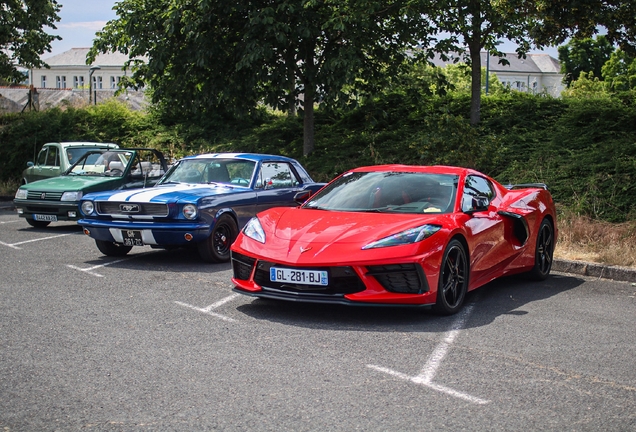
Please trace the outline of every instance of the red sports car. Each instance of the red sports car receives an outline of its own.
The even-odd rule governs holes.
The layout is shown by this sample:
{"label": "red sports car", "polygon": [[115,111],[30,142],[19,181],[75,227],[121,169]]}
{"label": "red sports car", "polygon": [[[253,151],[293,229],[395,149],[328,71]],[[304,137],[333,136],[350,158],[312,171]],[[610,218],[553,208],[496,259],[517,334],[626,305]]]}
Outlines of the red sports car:
{"label": "red sports car", "polygon": [[383,165],[357,168],[340,175],[313,196],[298,196],[298,200],[307,199],[301,207],[273,208],[262,212],[248,222],[231,247],[234,290],[250,296],[293,301],[370,305],[431,305],[441,314],[453,314],[460,309],[468,292],[504,275],[523,273],[536,280],[542,280],[549,276],[557,234],[555,204],[545,184],[502,185],[482,173],[470,169],[442,166]]}

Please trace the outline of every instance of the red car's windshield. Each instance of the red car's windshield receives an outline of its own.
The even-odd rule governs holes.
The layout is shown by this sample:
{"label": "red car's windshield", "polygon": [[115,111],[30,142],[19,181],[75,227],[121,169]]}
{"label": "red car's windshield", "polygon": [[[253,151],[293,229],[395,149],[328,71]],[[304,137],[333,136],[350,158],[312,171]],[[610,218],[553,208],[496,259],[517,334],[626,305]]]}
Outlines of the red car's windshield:
{"label": "red car's windshield", "polygon": [[350,211],[416,213],[447,213],[453,211],[457,189],[458,179],[456,175],[420,173],[412,172],[350,172],[335,180],[304,204],[303,208],[340,211]]}

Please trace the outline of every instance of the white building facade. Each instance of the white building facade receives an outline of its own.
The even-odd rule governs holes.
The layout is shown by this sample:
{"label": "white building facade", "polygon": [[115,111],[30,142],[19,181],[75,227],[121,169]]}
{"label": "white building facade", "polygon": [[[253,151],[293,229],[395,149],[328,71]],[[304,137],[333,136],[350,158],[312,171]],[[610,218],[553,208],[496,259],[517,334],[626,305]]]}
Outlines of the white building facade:
{"label": "white building facade", "polygon": [[[123,69],[125,62],[129,59],[126,55],[115,53],[99,54],[92,65],[86,65],[86,57],[90,48],[73,48],[60,54],[44,59],[50,68],[34,69],[29,70],[30,82],[38,89],[63,89],[86,90],[90,88],[94,90],[116,90],[122,77],[131,72]],[[89,76],[92,80],[89,86]]]}
{"label": "white building facade", "polygon": [[[544,93],[558,98],[565,87],[563,80],[564,76],[561,72],[559,61],[547,54],[527,54],[525,59],[520,57],[515,53],[506,53],[505,58],[509,63],[508,65],[500,64],[498,57],[481,52],[481,66],[490,73],[494,73],[504,85],[514,90],[536,94]],[[434,64],[441,67],[454,62],[455,55],[449,55],[449,61],[443,61],[438,57],[432,60]]]}

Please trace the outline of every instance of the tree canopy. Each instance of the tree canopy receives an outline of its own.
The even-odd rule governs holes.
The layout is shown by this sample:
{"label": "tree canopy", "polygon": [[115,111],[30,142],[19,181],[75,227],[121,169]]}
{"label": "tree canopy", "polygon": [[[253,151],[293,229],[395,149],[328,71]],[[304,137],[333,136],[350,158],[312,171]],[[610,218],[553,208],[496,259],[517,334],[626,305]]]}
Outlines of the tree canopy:
{"label": "tree canopy", "polygon": [[594,77],[601,78],[603,65],[608,61],[614,49],[605,36],[600,35],[594,38],[573,39],[558,48],[561,71],[565,75],[564,81],[568,86],[575,80],[579,78],[581,72],[591,73]]}
{"label": "tree canopy", "polygon": [[162,103],[179,112],[203,112],[211,110],[225,110],[240,114],[248,114],[261,102],[293,113],[301,102],[304,119],[304,155],[313,151],[313,104],[319,101],[327,106],[345,103],[364,91],[369,91],[403,63],[406,56],[405,48],[425,38],[428,23],[422,20],[407,0],[393,0],[381,2],[370,0],[240,0],[233,2],[222,0],[195,1],[145,0],[123,0],[116,4],[117,19],[109,22],[97,36],[89,60],[95,57],[97,53],[117,50],[133,58],[144,57],[148,62],[137,64],[131,81],[137,85],[149,84],[153,93],[153,101]]}
{"label": "tree canopy", "polygon": [[51,50],[50,43],[61,37],[47,34],[43,28],[48,27],[55,30],[55,25],[60,19],[57,14],[61,7],[56,0],[4,0],[0,9],[0,79],[17,82],[21,81],[26,77],[19,71],[18,66],[26,68],[47,66],[40,58],[43,53]]}

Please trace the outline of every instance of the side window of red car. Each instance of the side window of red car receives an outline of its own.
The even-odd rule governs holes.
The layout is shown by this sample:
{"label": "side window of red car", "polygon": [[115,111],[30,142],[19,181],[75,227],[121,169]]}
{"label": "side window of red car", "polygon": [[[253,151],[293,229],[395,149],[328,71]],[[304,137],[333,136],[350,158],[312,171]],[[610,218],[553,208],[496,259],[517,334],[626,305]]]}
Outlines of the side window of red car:
{"label": "side window of red car", "polygon": [[486,179],[482,177],[471,175],[466,178],[462,200],[462,210],[466,211],[470,210],[475,198],[480,197],[486,197],[490,203],[495,196],[495,192],[490,182]]}

